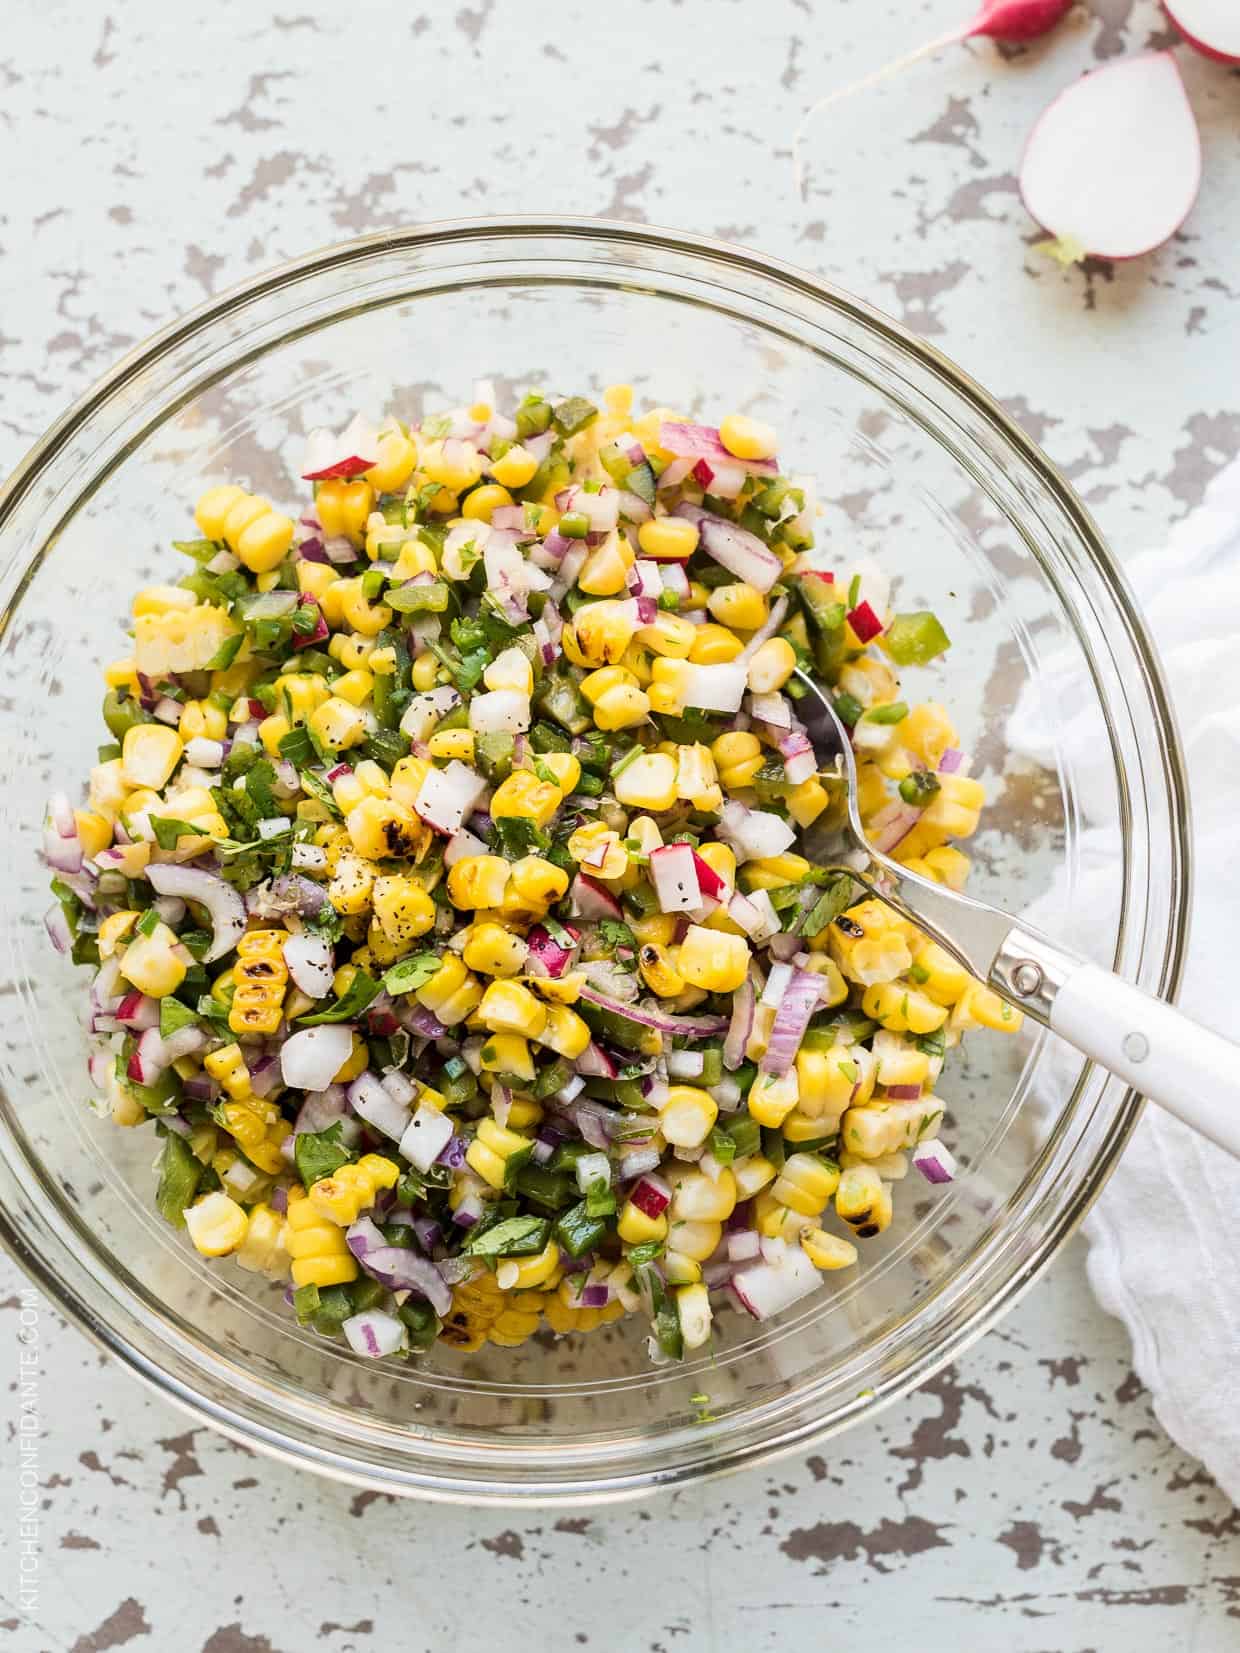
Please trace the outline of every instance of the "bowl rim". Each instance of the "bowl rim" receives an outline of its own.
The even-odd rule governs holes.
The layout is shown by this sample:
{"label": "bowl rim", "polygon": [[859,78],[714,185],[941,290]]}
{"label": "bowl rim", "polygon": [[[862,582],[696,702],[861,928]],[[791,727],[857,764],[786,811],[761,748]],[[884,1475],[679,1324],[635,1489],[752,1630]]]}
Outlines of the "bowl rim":
{"label": "bowl rim", "polygon": [[[600,239],[645,250],[700,257],[772,283],[863,324],[926,369],[978,414],[1047,491],[1114,600],[1160,736],[1159,756],[1170,803],[1169,919],[1158,968],[1158,992],[1173,1002],[1181,984],[1188,946],[1192,883],[1192,838],[1185,757],[1162,666],[1130,586],[1083,502],[1045,453],[977,382],[944,353],[869,302],[782,259],[715,238],[673,228],[583,215],[524,214],[450,218],[390,228],[310,250],[244,279],[186,312],[140,341],[79,395],[27,451],[0,487],[0,534],[56,454],[115,395],[167,352],[254,300],[300,281],[385,252],[422,250],[487,237],[520,243],[549,237],[586,242]],[[949,1326],[941,1346],[876,1391],[865,1392],[828,1422],[802,1421],[750,1445],[721,1450],[668,1470],[602,1468],[586,1490],[557,1482],[492,1485],[407,1469],[386,1473],[355,1465],[344,1453],[273,1430],[241,1409],[207,1397],[162,1368],[69,1292],[0,1205],[0,1243],[64,1315],[149,1387],[190,1417],[270,1456],[350,1484],[433,1500],[504,1506],[537,1496],[545,1507],[609,1503],[778,1460],[896,1402],[961,1355],[1017,1303],[1083,1221],[1112,1172],[1141,1114],[1144,1100],[1127,1088],[1113,1109],[1113,1123],[1076,1195],[1026,1259],[962,1325]]]}

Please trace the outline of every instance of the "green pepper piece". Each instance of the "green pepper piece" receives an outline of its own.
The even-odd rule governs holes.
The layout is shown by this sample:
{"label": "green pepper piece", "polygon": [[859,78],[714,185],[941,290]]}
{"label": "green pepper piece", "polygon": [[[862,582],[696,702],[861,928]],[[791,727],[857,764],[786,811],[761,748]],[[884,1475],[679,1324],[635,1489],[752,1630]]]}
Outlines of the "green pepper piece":
{"label": "green pepper piece", "polygon": [[895,665],[903,667],[927,664],[945,651],[950,645],[950,640],[936,616],[931,611],[917,611],[895,616],[882,638],[882,646]]}
{"label": "green pepper piece", "polygon": [[192,1203],[197,1191],[204,1167],[181,1136],[160,1127],[166,1133],[161,1154],[156,1204],[166,1221],[175,1226],[184,1226],[184,1211]]}
{"label": "green pepper piece", "polygon": [[515,748],[515,738],[510,734],[497,732],[477,734],[475,742],[475,760],[482,773],[494,787],[511,775]]}
{"label": "green pepper piece", "polygon": [[606,1235],[606,1222],[600,1217],[591,1217],[587,1211],[586,1202],[583,1200],[559,1217],[555,1231],[557,1243],[573,1257],[580,1257],[597,1248]]}

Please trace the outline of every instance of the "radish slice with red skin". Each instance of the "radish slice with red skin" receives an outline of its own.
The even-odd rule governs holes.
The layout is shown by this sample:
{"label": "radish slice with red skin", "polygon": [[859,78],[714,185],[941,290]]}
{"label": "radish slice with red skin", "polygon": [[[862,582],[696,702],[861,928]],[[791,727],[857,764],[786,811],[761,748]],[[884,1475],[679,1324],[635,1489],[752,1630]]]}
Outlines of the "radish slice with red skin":
{"label": "radish slice with red skin", "polygon": [[1240,64],[1240,9],[1233,0],[1164,0],[1164,6],[1172,22],[1188,44],[1207,57],[1229,64]]}
{"label": "radish slice with red skin", "polygon": [[1019,177],[1026,210],[1055,237],[1041,248],[1068,264],[1091,254],[1113,260],[1133,259],[1163,244],[1180,228],[1196,200],[1201,178],[1201,139],[1176,61],[1169,51],[1128,57],[1083,77],[1059,95],[1043,113],[1029,139]]}

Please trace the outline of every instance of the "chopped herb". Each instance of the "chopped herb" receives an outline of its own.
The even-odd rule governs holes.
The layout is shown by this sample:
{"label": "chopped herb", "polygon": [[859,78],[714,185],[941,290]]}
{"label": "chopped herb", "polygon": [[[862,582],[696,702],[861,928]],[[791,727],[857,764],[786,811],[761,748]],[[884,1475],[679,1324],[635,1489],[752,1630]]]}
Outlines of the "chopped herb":
{"label": "chopped herb", "polygon": [[190,1008],[169,995],[160,1001],[159,1033],[161,1038],[167,1039],[173,1034],[184,1027],[196,1024],[199,1018]]}
{"label": "chopped herb", "polygon": [[181,836],[207,835],[206,829],[190,822],[170,817],[149,816],[149,820],[159,846],[162,850],[174,850]]}
{"label": "chopped herb", "polygon": [[136,932],[142,936],[149,937],[153,935],[161,921],[158,911],[152,907],[143,913],[135,925]]}
{"label": "chopped herb", "polygon": [[865,722],[878,725],[895,725],[907,718],[909,709],[905,702],[897,701],[872,707],[865,714]]}
{"label": "chopped herb", "polygon": [[546,1219],[527,1216],[514,1216],[490,1225],[480,1233],[472,1233],[462,1249],[463,1254],[491,1258],[540,1253],[546,1247],[549,1224]]}
{"label": "chopped herb", "polygon": [[300,770],[314,762],[317,756],[309,731],[303,724],[290,729],[278,742],[278,747],[281,757]]}
{"label": "chopped herb", "polygon": [[345,1022],[356,1019],[381,991],[381,984],[359,969],[354,975],[345,993],[326,1009],[297,1019],[299,1028]]}
{"label": "chopped herb", "polygon": [[638,947],[637,939],[629,926],[621,921],[610,919],[602,919],[599,924],[599,929],[605,943],[614,950],[621,948],[629,948],[635,953]]}
{"label": "chopped herb", "polygon": [[221,646],[202,669],[210,671],[226,671],[233,663],[244,640],[244,632],[239,631],[225,639]]}
{"label": "chopped herb", "polygon": [[383,989],[393,996],[412,992],[424,985],[440,970],[442,961],[439,955],[431,953],[420,953],[402,960],[388,970],[382,979]]}
{"label": "chopped herb", "polygon": [[333,1175],[339,1168],[353,1159],[353,1153],[342,1144],[343,1123],[339,1120],[319,1133],[301,1132],[294,1136],[294,1156],[298,1175],[304,1187],[309,1189],[314,1182]]}

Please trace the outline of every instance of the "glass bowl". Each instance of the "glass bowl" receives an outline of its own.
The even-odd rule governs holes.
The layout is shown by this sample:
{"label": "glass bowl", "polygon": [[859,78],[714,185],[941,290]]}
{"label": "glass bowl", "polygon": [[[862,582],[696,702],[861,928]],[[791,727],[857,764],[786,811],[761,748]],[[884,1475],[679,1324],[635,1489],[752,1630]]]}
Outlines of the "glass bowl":
{"label": "glass bowl", "polygon": [[[926,1379],[985,1330],[1038,1274],[1082,1217],[1120,1153],[1139,1106],[1122,1085],[1084,1064],[1064,1070],[1034,1027],[1011,1041],[979,1032],[942,1079],[961,1176],[944,1190],[903,1183],[892,1229],[865,1245],[862,1263],[768,1325],[721,1313],[713,1350],[678,1366],[651,1367],[637,1318],[586,1337],[372,1366],[296,1327],[280,1293],[227,1264],[208,1266],[154,1214],[151,1135],[117,1129],[88,1110],[81,1017],[86,980],[47,946],[40,918],[50,900],[38,853],[45,796],[84,779],[99,740],[100,662],[124,653],[129,595],[178,565],[168,541],[190,532],[192,502],[204,485],[233,479],[292,503],[304,430],[364,410],[434,410],[462,400],[476,377],[494,377],[504,394],[634,383],[639,397],[707,415],[739,407],[777,424],[786,467],[815,471],[828,506],[817,554],[825,563],[872,553],[895,578],[901,606],[934,605],[955,642],[947,660],[909,686],[949,703],[992,798],[974,849],[979,893],[1018,908],[1067,868],[1066,929],[1085,820],[1117,833],[1106,911],[1091,934],[1094,955],[1156,994],[1175,991],[1185,936],[1187,812],[1179,750],[1152,647],[1122,581],[1081,503],[1036,447],[948,360],[869,307],[789,267],[716,242],[623,224],[534,218],[450,223],[368,237],[301,258],[218,298],[130,354],[47,433],[0,494],[0,669],[3,673],[0,811],[10,870],[0,889],[0,938],[4,951],[0,1220],[6,1245],[62,1310],[158,1392],[252,1447],[380,1491],[473,1501],[597,1502],[771,1458],[846,1427]],[[1094,736],[1090,766],[1034,769],[1008,751],[1007,715],[1027,684],[1046,728],[1085,718]],[[1086,704],[1057,705],[1049,660],[1085,672]]]}

